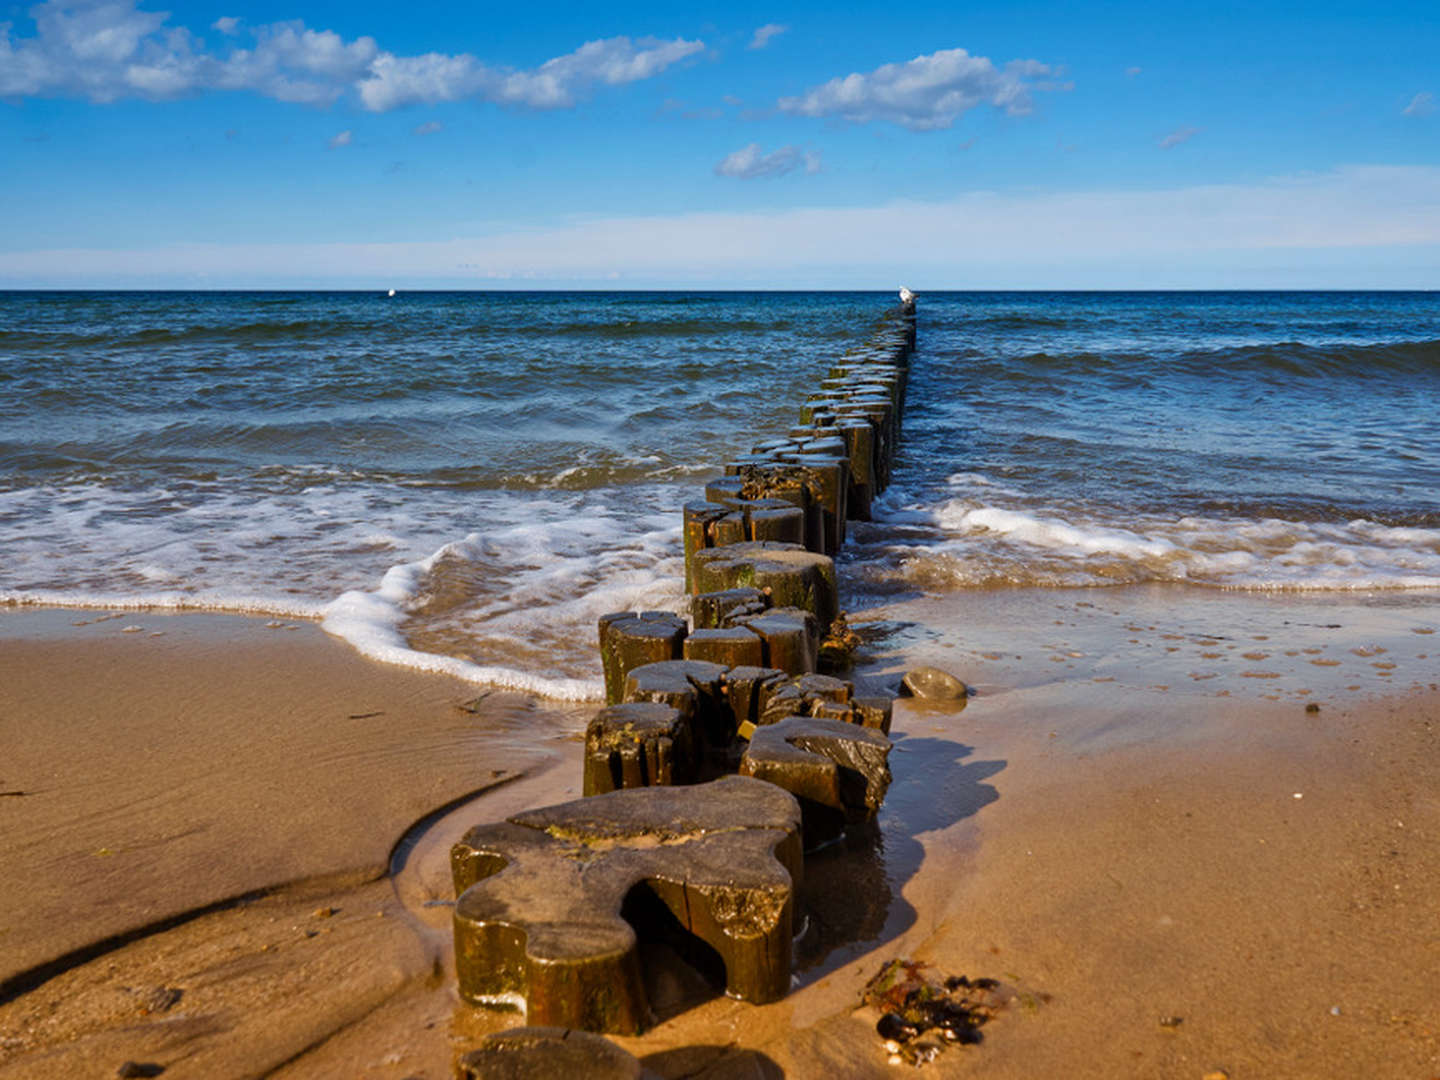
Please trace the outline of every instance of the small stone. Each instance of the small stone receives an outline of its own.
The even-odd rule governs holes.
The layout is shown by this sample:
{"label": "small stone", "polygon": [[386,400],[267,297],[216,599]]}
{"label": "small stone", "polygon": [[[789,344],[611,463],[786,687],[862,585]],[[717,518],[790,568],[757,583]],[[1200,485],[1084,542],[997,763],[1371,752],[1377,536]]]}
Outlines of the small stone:
{"label": "small stone", "polygon": [[900,1044],[896,1041],[892,1039],[884,1041],[884,1047],[887,1053],[894,1054],[899,1052],[900,1048]]}
{"label": "small stone", "polygon": [[933,701],[951,701],[964,702],[968,696],[968,688],[961,680],[946,672],[934,667],[920,667],[905,674],[902,684],[904,692],[914,697]]}
{"label": "small stone", "polygon": [[899,1014],[891,1012],[883,1015],[877,1024],[877,1032],[887,1043],[887,1048],[890,1043],[905,1043],[919,1034],[919,1029]]}
{"label": "small stone", "polygon": [[1229,1074],[1225,1070],[1217,1069],[1204,1074],[1201,1080],[1229,1080]]}
{"label": "small stone", "polygon": [[182,999],[183,991],[179,989],[161,986],[157,986],[141,992],[140,999],[140,1006],[143,1013],[154,1013],[165,1012],[172,1008]]}
{"label": "small stone", "polygon": [[1170,1015],[1172,1016],[1162,1016],[1159,1020],[1160,1026],[1165,1028],[1172,1029],[1178,1028],[1184,1022],[1182,1017]]}
{"label": "small stone", "polygon": [[897,1066],[903,1064],[903,1058],[898,1054],[891,1054],[888,1058],[888,1065]]}
{"label": "small stone", "polygon": [[1305,711],[1309,714],[1317,714],[1322,710],[1318,702],[1311,702],[1306,704]]}
{"label": "small stone", "polygon": [[159,1076],[165,1072],[165,1067],[156,1063],[143,1063],[132,1061],[126,1061],[119,1066],[116,1072],[117,1077],[124,1078],[124,1080],[133,1080],[133,1078],[150,1078]]}
{"label": "small stone", "polygon": [[337,909],[331,906],[325,906],[316,909],[312,914],[314,918],[329,918],[335,915]]}

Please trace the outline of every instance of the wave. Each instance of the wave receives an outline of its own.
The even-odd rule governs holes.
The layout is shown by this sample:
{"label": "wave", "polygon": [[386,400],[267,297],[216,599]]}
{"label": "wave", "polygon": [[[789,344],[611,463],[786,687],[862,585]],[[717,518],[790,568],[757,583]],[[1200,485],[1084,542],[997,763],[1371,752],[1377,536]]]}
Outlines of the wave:
{"label": "wave", "polygon": [[1440,372],[1440,340],[1425,341],[1317,344],[1296,341],[1215,347],[1174,352],[1161,349],[1148,353],[1125,349],[1108,350],[1036,351],[1006,357],[971,345],[958,350],[957,357],[978,361],[970,367],[974,374],[994,379],[1046,379],[1064,375],[1082,379],[1108,374],[1148,377],[1175,375],[1214,378],[1266,376],[1313,378],[1361,378],[1400,375],[1435,375]]}
{"label": "wave", "polygon": [[745,319],[637,319],[611,322],[576,322],[546,325],[544,329],[547,334],[618,339],[650,337],[706,337],[740,333],[768,333],[788,331],[793,328],[790,320],[780,319],[772,321]]}
{"label": "wave", "polygon": [[565,700],[588,701],[603,698],[603,682],[594,674],[593,635],[597,618],[609,611],[684,607],[677,554],[679,529],[667,514],[630,529],[624,520],[600,514],[546,525],[520,525],[447,543],[422,559],[389,567],[376,588],[347,591],[324,608],[323,627],[374,659]]}
{"label": "wave", "polygon": [[1305,377],[1386,375],[1393,374],[1435,374],[1440,364],[1440,340],[1316,345],[1298,341],[1194,351],[1183,355],[1178,362],[1197,370],[1216,370],[1228,373],[1272,373]]}
{"label": "wave", "polygon": [[1363,518],[1344,521],[1303,521],[1275,518],[1215,518],[1136,515],[1121,520],[1096,517],[1093,511],[1004,507],[962,496],[932,508],[881,504],[880,519],[890,523],[895,534],[872,542],[868,553],[878,560],[869,574],[875,581],[895,580],[930,589],[1033,587],[1069,588],[1164,582],[1217,588],[1274,592],[1309,591],[1440,590],[1440,528],[1386,524]]}
{"label": "wave", "polygon": [[0,349],[132,348],[139,346],[158,346],[209,341],[217,341],[243,345],[295,339],[315,340],[358,333],[372,333],[375,328],[338,320],[289,320],[160,327],[126,330],[120,329],[92,332],[19,330],[0,330]]}

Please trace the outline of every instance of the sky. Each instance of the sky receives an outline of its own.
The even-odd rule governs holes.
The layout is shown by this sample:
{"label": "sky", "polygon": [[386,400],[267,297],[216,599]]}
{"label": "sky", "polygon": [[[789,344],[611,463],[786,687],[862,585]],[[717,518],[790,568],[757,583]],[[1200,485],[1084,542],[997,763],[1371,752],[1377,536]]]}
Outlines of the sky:
{"label": "sky", "polygon": [[853,5],[760,2],[516,4],[286,0],[155,4],[147,0],[51,0],[35,5],[0,3],[0,288],[957,288],[1440,288],[1440,11],[1429,3],[924,3]]}

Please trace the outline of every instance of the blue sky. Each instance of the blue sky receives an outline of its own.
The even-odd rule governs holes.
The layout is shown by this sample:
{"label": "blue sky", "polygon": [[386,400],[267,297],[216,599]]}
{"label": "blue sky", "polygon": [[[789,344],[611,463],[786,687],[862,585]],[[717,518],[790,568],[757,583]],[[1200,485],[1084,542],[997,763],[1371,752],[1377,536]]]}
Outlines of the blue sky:
{"label": "blue sky", "polygon": [[1432,4],[787,4],[343,4],[302,0],[161,4],[139,1],[0,5],[0,287],[646,287],[915,288],[1440,287],[1440,17]]}

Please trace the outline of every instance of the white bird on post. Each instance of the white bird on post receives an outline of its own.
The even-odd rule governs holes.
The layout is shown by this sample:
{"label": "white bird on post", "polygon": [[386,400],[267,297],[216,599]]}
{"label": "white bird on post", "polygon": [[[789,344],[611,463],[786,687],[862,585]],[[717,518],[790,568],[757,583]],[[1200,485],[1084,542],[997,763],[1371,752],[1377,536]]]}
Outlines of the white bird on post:
{"label": "white bird on post", "polygon": [[901,287],[899,291],[899,296],[902,304],[907,307],[913,306],[916,298],[916,294],[906,287]]}

